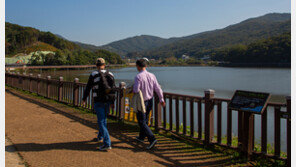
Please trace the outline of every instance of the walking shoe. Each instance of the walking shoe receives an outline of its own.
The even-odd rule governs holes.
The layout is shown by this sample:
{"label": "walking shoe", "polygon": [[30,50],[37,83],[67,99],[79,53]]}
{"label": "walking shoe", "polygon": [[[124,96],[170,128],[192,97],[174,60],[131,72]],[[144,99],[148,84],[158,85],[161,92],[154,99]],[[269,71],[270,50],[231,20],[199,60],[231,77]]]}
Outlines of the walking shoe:
{"label": "walking shoe", "polygon": [[100,139],[96,137],[97,138],[94,138],[90,141],[95,142],[99,142],[103,139],[101,137]]}
{"label": "walking shoe", "polygon": [[144,141],[144,139],[140,139],[140,137],[136,137],[136,140],[139,142],[143,143]]}
{"label": "walking shoe", "polygon": [[104,145],[98,148],[100,149],[98,150],[102,151],[107,150],[111,150],[112,149],[111,146]]}
{"label": "walking shoe", "polygon": [[146,148],[149,150],[154,147],[157,142],[156,138],[154,141],[150,143],[150,145]]}

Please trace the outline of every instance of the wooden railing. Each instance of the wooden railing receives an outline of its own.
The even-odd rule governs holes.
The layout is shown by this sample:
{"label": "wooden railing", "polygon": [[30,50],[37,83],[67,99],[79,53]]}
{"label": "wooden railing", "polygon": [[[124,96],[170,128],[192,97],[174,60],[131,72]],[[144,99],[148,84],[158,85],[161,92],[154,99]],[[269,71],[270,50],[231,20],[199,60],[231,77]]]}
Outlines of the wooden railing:
{"label": "wooden railing", "polygon": [[[37,94],[38,95],[64,103],[71,104],[76,107],[81,107],[89,110],[94,112],[93,103],[93,99],[90,95],[86,100],[85,106],[82,101],[83,92],[87,84],[79,82],[79,79],[77,78],[72,82],[63,80],[63,77],[61,77],[57,80],[53,79],[49,76],[43,79],[39,73],[37,76],[29,75],[21,75],[17,73],[6,73],[5,77],[5,81],[6,85],[7,85]],[[110,115],[121,119],[124,118],[120,114],[121,101],[122,97],[122,89],[118,88],[115,89],[116,92],[115,109],[110,112]],[[92,90],[89,94],[92,95]]]}
{"label": "wooden railing", "polygon": [[[209,145],[216,144],[225,147],[234,148],[243,151],[248,147],[243,145],[246,138],[246,134],[250,135],[253,141],[249,142],[252,154],[253,155],[263,155],[277,159],[285,159],[289,165],[291,153],[291,101],[290,97],[286,97],[286,103],[273,103],[269,102],[261,117],[261,151],[259,152],[254,151],[254,116],[249,120],[253,126],[247,132],[242,129],[242,123],[247,120],[242,120],[243,116],[242,117],[243,112],[234,111],[228,108],[228,105],[231,99],[219,98],[214,97],[214,90],[206,90],[204,97],[195,96],[191,96],[180,94],[164,93],[165,100],[167,104],[163,109],[155,112],[162,112],[162,118],[158,118],[159,120],[163,120],[158,129],[162,129],[174,132],[174,133],[191,137],[191,138],[200,140]],[[273,141],[274,143],[273,154],[271,155],[267,153],[267,114],[273,110],[274,114],[274,137]],[[287,157],[281,157],[281,120],[286,119],[286,127],[287,135],[286,139],[287,147]],[[237,135],[238,144],[233,146],[233,126],[232,121],[237,118],[237,131],[238,137]],[[222,143],[222,121],[226,121],[226,142]],[[223,113],[226,114],[226,119],[227,120],[222,120],[222,105],[225,105],[226,111]],[[214,122],[216,119],[216,133],[214,133]],[[237,112],[237,117],[233,118],[233,112]],[[181,115],[183,119],[179,119]],[[180,129],[180,125],[182,125],[182,129]]]}
{"label": "wooden railing", "polygon": [[[219,145],[224,147],[233,148],[243,152],[247,146],[243,145],[246,133],[253,141],[249,142],[252,154],[253,156],[258,154],[274,158],[287,160],[287,164],[290,165],[291,151],[291,100],[288,96],[285,103],[268,103],[268,106],[260,117],[261,121],[261,150],[258,152],[254,151],[254,116],[248,120],[251,125],[247,132],[242,129],[243,123],[247,120],[243,120],[242,112],[234,111],[228,108],[229,99],[215,97],[215,92],[212,90],[207,90],[203,97],[197,96],[193,96],[164,92],[164,98],[167,105],[163,108],[158,102],[158,98],[154,96],[154,102],[153,117],[151,123],[157,130],[161,130],[170,131],[176,134],[188,137],[192,139],[201,141],[207,145]],[[50,75],[43,79],[40,75],[35,76],[31,75],[23,75],[10,73],[6,73],[5,81],[6,85],[24,90],[61,102],[71,104],[77,107],[81,107],[93,111],[93,101],[92,96],[88,97],[84,106],[82,103],[82,97],[86,84],[80,83],[77,77],[73,82],[67,81],[63,81],[63,76],[57,80],[51,79]],[[124,110],[125,102],[123,95],[125,84],[121,83],[116,89],[116,94],[115,109],[111,111],[109,115],[114,117],[120,120],[124,120],[125,108]],[[274,113],[274,151],[272,155],[268,154],[267,147],[267,116],[272,109]],[[281,120],[286,119],[287,138],[286,136],[287,150],[287,157],[281,157]],[[238,144],[233,146],[233,126],[232,121],[237,118],[237,135]],[[222,134],[223,121],[226,121],[226,142],[222,142],[225,138]],[[222,114],[226,114],[226,120],[222,120]],[[237,112],[237,117],[233,118],[233,112]],[[216,134],[215,131],[215,119],[216,121]]]}

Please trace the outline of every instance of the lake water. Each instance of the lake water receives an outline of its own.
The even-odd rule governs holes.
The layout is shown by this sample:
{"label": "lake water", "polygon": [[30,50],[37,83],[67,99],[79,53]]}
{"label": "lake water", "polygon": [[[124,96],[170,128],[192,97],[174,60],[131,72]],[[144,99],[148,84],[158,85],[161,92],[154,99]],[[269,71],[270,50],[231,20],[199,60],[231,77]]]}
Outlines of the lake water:
{"label": "lake water", "polygon": [[[155,74],[164,91],[192,95],[203,96],[206,89],[215,89],[215,97],[223,97],[230,98],[236,89],[244,90],[264,92],[272,93],[273,97],[272,101],[283,101],[284,97],[291,94],[291,69],[267,68],[236,68],[214,67],[151,67],[147,70]],[[64,80],[68,80],[72,81],[76,77],[80,79],[80,82],[87,82],[89,74],[92,70],[61,70],[63,71],[54,70],[50,71],[40,70],[33,73],[41,73],[43,77],[50,75],[54,78],[58,78],[59,76],[63,76]],[[133,81],[134,77],[137,73],[136,68],[131,68],[109,69],[114,74],[117,84],[123,81],[130,85]]]}
{"label": "lake water", "polygon": [[[267,92],[272,94],[271,101],[278,102],[285,102],[285,96],[291,96],[291,69],[269,68],[236,68],[214,67],[151,67],[147,70],[155,74],[160,84],[165,92],[177,93],[190,95],[203,96],[206,89],[211,89],[215,90],[215,97],[231,98],[235,90],[243,90],[263,92]],[[81,82],[87,82],[89,74],[92,70],[69,70],[57,71],[37,71],[37,73],[42,73],[43,76],[50,75],[54,78],[58,78],[59,76],[63,76],[65,80],[74,80],[75,77],[79,78]],[[127,83],[128,85],[132,83],[134,78],[137,73],[136,68],[122,68],[118,69],[109,69],[114,74],[117,84],[122,81]],[[274,124],[273,115],[274,117],[273,109],[268,109],[268,143],[273,144]],[[255,134],[256,142],[260,143],[261,133],[261,120],[259,115],[255,115]],[[281,141],[282,145],[281,150],[286,151],[286,120],[282,120],[281,123],[282,128],[281,131]],[[223,105],[222,118],[222,134],[226,136],[226,105]],[[233,112],[233,134],[237,136],[237,112]],[[182,115],[180,115],[180,120],[182,120]],[[190,120],[188,116],[187,120]]]}

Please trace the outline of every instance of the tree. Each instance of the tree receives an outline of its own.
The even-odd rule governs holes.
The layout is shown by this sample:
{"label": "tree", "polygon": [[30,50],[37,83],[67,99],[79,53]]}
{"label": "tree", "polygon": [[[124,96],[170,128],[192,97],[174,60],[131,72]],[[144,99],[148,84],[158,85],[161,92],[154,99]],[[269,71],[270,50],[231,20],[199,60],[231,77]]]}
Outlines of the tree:
{"label": "tree", "polygon": [[29,59],[29,63],[32,65],[43,65],[43,63],[41,59],[42,59],[40,55],[36,54],[33,54],[31,58]]}

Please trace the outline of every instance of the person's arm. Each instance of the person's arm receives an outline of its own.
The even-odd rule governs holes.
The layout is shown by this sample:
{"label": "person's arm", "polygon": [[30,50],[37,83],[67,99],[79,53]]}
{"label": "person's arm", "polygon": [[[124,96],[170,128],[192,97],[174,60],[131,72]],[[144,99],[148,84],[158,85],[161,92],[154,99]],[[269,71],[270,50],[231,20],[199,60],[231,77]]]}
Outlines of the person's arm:
{"label": "person's arm", "polygon": [[138,93],[140,90],[140,81],[138,77],[136,75],[135,80],[133,87],[133,91],[134,93]]}
{"label": "person's arm", "polygon": [[155,81],[154,79],[154,87],[153,85],[154,89],[154,90],[157,94],[159,98],[160,102],[160,103],[164,103],[163,92],[155,76],[154,77]]}
{"label": "person's arm", "polygon": [[91,88],[92,90],[93,82],[93,77],[94,76],[90,75],[85,89],[84,91],[83,98],[82,99],[84,103],[89,95]]}

